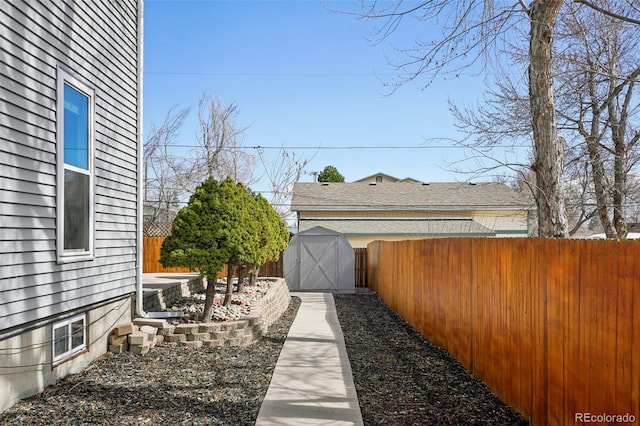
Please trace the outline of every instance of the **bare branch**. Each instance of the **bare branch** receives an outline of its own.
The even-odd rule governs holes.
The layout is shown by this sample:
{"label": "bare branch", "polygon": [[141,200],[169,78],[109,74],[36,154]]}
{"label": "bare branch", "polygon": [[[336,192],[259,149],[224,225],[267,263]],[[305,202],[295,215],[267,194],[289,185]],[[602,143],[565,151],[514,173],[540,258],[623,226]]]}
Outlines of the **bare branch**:
{"label": "bare branch", "polygon": [[628,22],[634,24],[640,25],[640,20],[618,14],[606,9],[602,8],[590,1],[586,0],[573,0],[573,2],[584,5],[603,14],[625,22]]}
{"label": "bare branch", "polygon": [[309,158],[298,158],[294,152],[290,152],[283,148],[280,152],[275,161],[270,162],[265,158],[262,150],[258,150],[259,158],[262,164],[267,178],[269,182],[271,195],[269,200],[276,210],[284,220],[290,219],[291,213],[288,207],[290,204],[291,193],[294,183],[300,179],[306,167],[313,157]]}

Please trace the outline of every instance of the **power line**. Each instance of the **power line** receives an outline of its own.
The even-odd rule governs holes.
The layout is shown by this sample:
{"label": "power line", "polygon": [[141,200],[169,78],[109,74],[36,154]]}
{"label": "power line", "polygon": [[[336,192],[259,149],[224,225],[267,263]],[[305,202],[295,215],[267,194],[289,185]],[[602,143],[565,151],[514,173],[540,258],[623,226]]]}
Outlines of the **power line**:
{"label": "power line", "polygon": [[[305,146],[301,145],[291,146],[264,146],[259,145],[255,146],[251,146],[228,148],[222,148],[222,150],[234,150],[251,149],[258,150],[273,149],[277,150],[288,149],[311,150],[350,150],[373,149],[400,149],[404,150],[413,149],[472,149],[515,148],[531,148],[531,145],[504,145],[478,146],[472,147],[461,145],[422,145],[416,146],[372,145],[357,145],[335,146]],[[190,144],[172,144],[168,147],[187,148],[200,148],[202,145]]]}
{"label": "power line", "polygon": [[[349,146],[317,146],[313,147],[305,146],[288,146],[283,148],[298,149],[336,150],[374,149],[449,149],[453,148],[462,149],[469,149],[469,146],[455,145],[439,145],[401,146],[386,145],[376,146],[364,146],[353,145]],[[493,145],[495,146],[475,147],[478,148],[502,148],[525,147],[531,147],[527,145]],[[260,149],[281,149],[284,147],[272,146],[255,146],[247,148]]]}
{"label": "power line", "polygon": [[145,71],[144,75],[156,75],[179,76],[211,76],[234,77],[368,77],[391,76],[395,76],[395,74],[385,73],[285,73],[281,72],[267,73],[254,72],[252,73],[240,72],[236,73],[222,72],[192,72],[170,71],[161,72]]}

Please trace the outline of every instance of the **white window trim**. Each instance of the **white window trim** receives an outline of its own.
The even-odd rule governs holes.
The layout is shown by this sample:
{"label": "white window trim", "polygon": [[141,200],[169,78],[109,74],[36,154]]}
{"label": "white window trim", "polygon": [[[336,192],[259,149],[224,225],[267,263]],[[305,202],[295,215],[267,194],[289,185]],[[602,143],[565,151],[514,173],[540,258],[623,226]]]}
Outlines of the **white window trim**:
{"label": "white window trim", "polygon": [[[83,351],[87,348],[87,319],[86,314],[81,314],[53,324],[51,332],[52,338],[52,344],[51,348],[52,352],[52,364],[57,364]],[[56,339],[55,334],[56,330],[65,327],[67,328],[68,350],[62,354],[56,355],[55,350]],[[83,321],[83,340],[82,344],[72,349],[72,335],[71,324],[78,321]]]}
{"label": "white window trim", "polygon": [[[95,174],[94,166],[95,160],[95,90],[71,73],[59,66],[57,69],[56,114],[57,172],[56,233],[57,262],[62,263],[87,260],[92,260],[94,256],[94,230],[95,226],[94,217],[95,206],[94,202],[95,188],[94,184]],[[89,97],[88,126],[88,144],[89,156],[88,161],[89,189],[89,250],[64,250],[64,169],[75,170],[73,166],[65,166],[64,161],[64,87],[65,83]]]}

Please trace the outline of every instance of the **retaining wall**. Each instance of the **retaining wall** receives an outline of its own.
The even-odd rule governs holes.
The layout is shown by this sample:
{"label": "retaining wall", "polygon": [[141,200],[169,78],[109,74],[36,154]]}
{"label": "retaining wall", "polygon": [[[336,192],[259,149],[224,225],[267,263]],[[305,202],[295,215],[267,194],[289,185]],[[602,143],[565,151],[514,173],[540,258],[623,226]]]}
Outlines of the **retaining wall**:
{"label": "retaining wall", "polygon": [[199,276],[195,276],[192,278],[187,278],[178,282],[171,286],[167,286],[163,288],[153,289],[145,288],[145,292],[143,302],[143,309],[147,312],[161,312],[171,305],[175,301],[181,298],[193,296],[199,292],[204,291],[205,287],[203,278]]}
{"label": "retaining wall", "polygon": [[[233,346],[249,344],[259,339],[268,329],[288,308],[290,300],[288,287],[284,278],[266,278],[274,282],[262,298],[252,302],[250,314],[236,321],[216,322],[211,323],[168,325],[159,327],[159,333],[165,337],[161,344],[165,346],[186,346],[190,347],[213,346]],[[187,282],[178,283],[170,288],[166,288],[145,296],[144,305],[147,311],[153,310],[146,306],[157,307],[169,305],[176,299],[188,296],[203,288],[202,279],[194,279]]]}

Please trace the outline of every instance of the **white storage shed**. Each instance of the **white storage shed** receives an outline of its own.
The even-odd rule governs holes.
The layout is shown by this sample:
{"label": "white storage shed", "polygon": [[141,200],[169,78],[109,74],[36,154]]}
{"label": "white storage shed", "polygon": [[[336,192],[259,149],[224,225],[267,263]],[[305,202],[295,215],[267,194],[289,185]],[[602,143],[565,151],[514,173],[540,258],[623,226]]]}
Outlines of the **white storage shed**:
{"label": "white storage shed", "polygon": [[355,270],[354,251],[344,234],[322,227],[315,227],[294,235],[283,255],[284,276],[291,291],[327,291],[343,293],[355,293],[355,285],[354,274]]}

